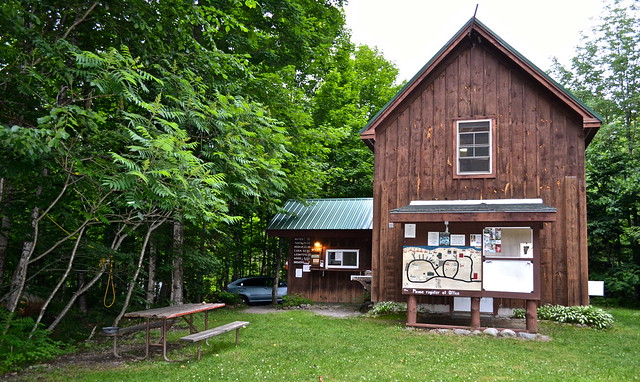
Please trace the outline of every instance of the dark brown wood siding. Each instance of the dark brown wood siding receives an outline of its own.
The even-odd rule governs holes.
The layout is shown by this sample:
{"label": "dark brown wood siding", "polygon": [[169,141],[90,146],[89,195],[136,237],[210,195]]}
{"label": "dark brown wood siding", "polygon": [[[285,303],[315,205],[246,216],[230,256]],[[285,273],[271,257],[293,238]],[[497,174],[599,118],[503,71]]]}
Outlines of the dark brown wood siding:
{"label": "dark brown wood siding", "polygon": [[351,281],[350,276],[361,274],[371,269],[371,230],[354,232],[344,231],[337,232],[333,231],[297,231],[294,237],[310,238],[312,243],[318,241],[322,243],[325,249],[359,249],[359,269],[324,269],[312,268],[310,272],[304,272],[302,278],[295,277],[295,271],[296,265],[293,264],[293,247],[290,242],[289,248],[288,262],[289,266],[287,282],[288,286],[288,293],[302,296],[316,302],[341,302],[346,303],[363,302],[366,291],[358,281]]}
{"label": "dark brown wood siding", "polygon": [[[375,301],[401,300],[402,234],[402,226],[389,227],[389,210],[407,205],[413,200],[540,198],[547,204],[557,208],[557,222],[544,224],[540,237],[541,303],[571,305],[588,303],[587,286],[586,205],[584,163],[585,148],[581,117],[489,44],[463,42],[436,68],[375,130],[374,241],[372,266],[375,280],[371,298]],[[488,118],[494,121],[496,153],[495,163],[496,172],[494,177],[455,179],[455,120]]]}

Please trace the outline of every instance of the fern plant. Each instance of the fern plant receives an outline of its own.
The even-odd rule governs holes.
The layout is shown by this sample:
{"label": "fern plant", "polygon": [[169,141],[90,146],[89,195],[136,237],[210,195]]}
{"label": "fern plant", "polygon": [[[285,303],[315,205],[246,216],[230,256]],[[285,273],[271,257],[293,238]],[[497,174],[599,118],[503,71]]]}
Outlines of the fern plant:
{"label": "fern plant", "polygon": [[4,333],[0,338],[0,374],[20,369],[27,364],[52,358],[64,353],[65,352],[64,345],[60,342],[54,341],[49,336],[51,332],[39,328],[32,332],[34,321],[31,317],[20,317],[7,311],[6,309],[0,308],[0,328]]}

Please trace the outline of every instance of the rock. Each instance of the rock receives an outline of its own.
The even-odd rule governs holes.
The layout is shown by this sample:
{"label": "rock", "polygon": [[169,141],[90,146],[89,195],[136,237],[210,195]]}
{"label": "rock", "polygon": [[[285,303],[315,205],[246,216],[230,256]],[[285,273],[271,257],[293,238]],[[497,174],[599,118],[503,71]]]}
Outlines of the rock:
{"label": "rock", "polygon": [[545,335],[537,334],[536,339],[539,341],[547,342],[551,341],[551,339],[550,337]]}
{"label": "rock", "polygon": [[497,337],[499,332],[498,331],[497,329],[493,328],[488,328],[483,331],[484,334],[489,335],[495,337]]}
{"label": "rock", "polygon": [[509,338],[513,338],[516,337],[516,333],[513,330],[509,329],[505,329],[500,332],[500,336]]}
{"label": "rock", "polygon": [[446,334],[450,333],[450,330],[448,329],[439,329],[437,330],[439,334]]}
{"label": "rock", "polygon": [[475,336],[477,336],[483,334],[483,332],[479,330],[475,329],[477,330],[474,330],[471,334]]}
{"label": "rock", "polygon": [[529,340],[535,340],[537,337],[537,335],[535,334],[524,332],[520,332],[517,334],[519,338],[521,338]]}
{"label": "rock", "polygon": [[463,335],[467,336],[471,334],[471,331],[466,329],[454,329],[453,332],[454,334],[459,335]]}

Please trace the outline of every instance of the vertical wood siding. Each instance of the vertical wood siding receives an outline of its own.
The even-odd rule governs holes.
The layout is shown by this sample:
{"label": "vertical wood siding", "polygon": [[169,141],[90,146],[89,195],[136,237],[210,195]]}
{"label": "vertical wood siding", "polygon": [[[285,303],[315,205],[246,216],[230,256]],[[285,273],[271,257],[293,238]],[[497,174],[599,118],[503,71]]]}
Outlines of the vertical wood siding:
{"label": "vertical wood siding", "polygon": [[[376,130],[375,159],[373,259],[372,264],[376,281],[372,297],[375,301],[401,300],[402,227],[388,228],[388,210],[407,205],[412,200],[498,199],[513,198],[542,198],[546,204],[557,208],[557,222],[545,223],[541,233],[541,258],[542,304],[585,304],[589,297],[585,296],[587,283],[586,206],[584,164],[584,140],[581,117],[547,91],[489,44],[474,44],[461,43]],[[496,152],[496,174],[494,178],[455,179],[455,120],[489,118],[494,120]]]}
{"label": "vertical wood siding", "polygon": [[[293,270],[288,271],[288,294],[297,294],[316,302],[340,302],[349,303],[362,301],[365,290],[359,282],[351,281],[350,276],[364,273],[364,271],[372,269],[371,256],[371,236],[369,232],[355,234],[350,238],[348,232],[342,232],[340,236],[320,232],[306,233],[300,231],[299,237],[311,237],[311,242],[320,241],[328,249],[360,249],[360,269],[329,269],[321,270],[313,269],[309,272],[304,272],[302,278],[296,278]],[[288,256],[290,268],[293,268],[293,249],[291,245]]]}

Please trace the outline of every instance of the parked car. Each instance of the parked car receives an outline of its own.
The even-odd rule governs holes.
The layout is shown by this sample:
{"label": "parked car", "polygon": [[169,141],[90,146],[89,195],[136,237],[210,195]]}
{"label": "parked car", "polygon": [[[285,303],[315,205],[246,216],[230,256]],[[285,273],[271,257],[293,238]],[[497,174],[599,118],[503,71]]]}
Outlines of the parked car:
{"label": "parked car", "polygon": [[[262,276],[258,277],[248,277],[238,279],[228,284],[226,291],[237,294],[243,299],[245,303],[250,304],[260,302],[272,302],[272,295],[273,277],[267,277]],[[283,296],[287,294],[287,284],[283,281],[279,281],[277,296],[278,302],[282,302]]]}

